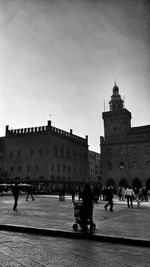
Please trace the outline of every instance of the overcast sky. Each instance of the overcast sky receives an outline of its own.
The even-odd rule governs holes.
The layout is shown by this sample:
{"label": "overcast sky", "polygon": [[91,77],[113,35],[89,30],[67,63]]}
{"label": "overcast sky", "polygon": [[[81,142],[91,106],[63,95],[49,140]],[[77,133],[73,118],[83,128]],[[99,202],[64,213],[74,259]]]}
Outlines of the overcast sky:
{"label": "overcast sky", "polygon": [[132,126],[146,125],[150,124],[150,1],[142,0],[21,0],[0,0],[0,136],[5,136],[5,126],[9,125],[12,129],[47,125],[48,118],[51,118],[53,126],[68,131],[73,128],[73,133],[82,137],[89,136],[89,149],[99,152],[99,137],[103,135],[103,124],[102,115],[105,99],[105,107],[107,111],[115,79],[119,87],[121,96],[125,98],[125,106],[132,114]]}

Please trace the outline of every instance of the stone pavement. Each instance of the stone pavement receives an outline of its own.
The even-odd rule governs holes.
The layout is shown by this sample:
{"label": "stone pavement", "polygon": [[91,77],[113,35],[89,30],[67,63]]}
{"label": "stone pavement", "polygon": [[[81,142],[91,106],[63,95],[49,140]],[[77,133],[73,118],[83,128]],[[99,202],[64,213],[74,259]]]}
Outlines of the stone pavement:
{"label": "stone pavement", "polygon": [[52,236],[61,236],[84,239],[85,238],[101,241],[105,241],[126,244],[144,246],[150,246],[150,233],[149,229],[150,215],[150,203],[143,202],[139,210],[136,206],[136,202],[134,202],[134,208],[132,209],[127,208],[126,202],[120,202],[114,197],[114,212],[106,212],[104,209],[105,202],[101,201],[94,204],[94,221],[96,224],[96,229],[92,235],[88,234],[83,234],[80,230],[76,232],[72,230],[72,226],[75,221],[74,214],[74,210],[70,196],[66,196],[65,201],[59,201],[58,196],[42,195],[36,195],[34,203],[30,198],[26,203],[25,199],[25,195],[20,195],[18,203],[18,210],[14,212],[12,208],[13,206],[14,200],[12,195],[8,196],[0,196],[0,230],[18,231],[20,232],[44,234]]}
{"label": "stone pavement", "polygon": [[150,248],[145,247],[141,247],[103,242],[81,239],[77,239],[46,236],[47,235],[39,235],[23,233],[10,232],[4,231],[0,231],[0,267],[69,267],[150,267]]}

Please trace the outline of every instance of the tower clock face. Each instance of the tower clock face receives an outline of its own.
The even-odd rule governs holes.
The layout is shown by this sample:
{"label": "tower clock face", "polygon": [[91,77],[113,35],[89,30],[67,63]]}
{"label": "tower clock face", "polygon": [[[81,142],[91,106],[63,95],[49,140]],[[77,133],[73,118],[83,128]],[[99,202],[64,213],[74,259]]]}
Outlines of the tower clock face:
{"label": "tower clock face", "polygon": [[112,125],[111,123],[110,129],[110,133],[113,135],[118,135],[119,133],[120,128],[119,124],[115,123],[113,123]]}

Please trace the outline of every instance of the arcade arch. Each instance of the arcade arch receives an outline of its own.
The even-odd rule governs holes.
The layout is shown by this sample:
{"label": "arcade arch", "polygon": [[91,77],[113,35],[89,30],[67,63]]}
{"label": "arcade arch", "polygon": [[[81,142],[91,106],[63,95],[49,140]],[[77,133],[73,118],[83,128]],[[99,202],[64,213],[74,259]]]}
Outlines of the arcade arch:
{"label": "arcade arch", "polygon": [[146,187],[149,191],[150,189],[150,178],[148,178],[146,182]]}
{"label": "arcade arch", "polygon": [[132,182],[132,188],[136,188],[134,187],[138,188],[141,188],[142,186],[142,184],[139,178],[135,178]]}
{"label": "arcade arch", "polygon": [[128,187],[128,183],[126,179],[125,180],[124,178],[119,181],[119,186],[121,186],[122,188],[122,186],[126,188]]}

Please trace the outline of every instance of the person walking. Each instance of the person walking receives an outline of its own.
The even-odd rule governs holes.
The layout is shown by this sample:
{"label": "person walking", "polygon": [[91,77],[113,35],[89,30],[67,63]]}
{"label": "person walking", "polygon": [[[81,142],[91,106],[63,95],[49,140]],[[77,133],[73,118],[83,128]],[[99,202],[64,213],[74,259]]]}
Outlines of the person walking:
{"label": "person walking", "polygon": [[29,185],[27,192],[26,200],[27,202],[30,195],[31,197],[33,202],[35,200],[33,196],[33,189],[32,184],[30,187]]}
{"label": "person walking", "polygon": [[125,192],[125,196],[127,199],[127,205],[129,209],[130,207],[130,205],[132,209],[133,207],[133,197],[136,197],[134,191],[130,188],[126,188]]}
{"label": "person walking", "polygon": [[14,186],[11,187],[12,192],[15,200],[14,204],[13,209],[14,210],[16,211],[17,209],[17,205],[20,191],[19,188],[17,181]]}
{"label": "person walking", "polygon": [[110,206],[110,212],[113,212],[113,192],[114,186],[112,185],[110,186],[109,186],[106,192],[106,199],[108,202],[104,207],[107,212],[107,207]]}

